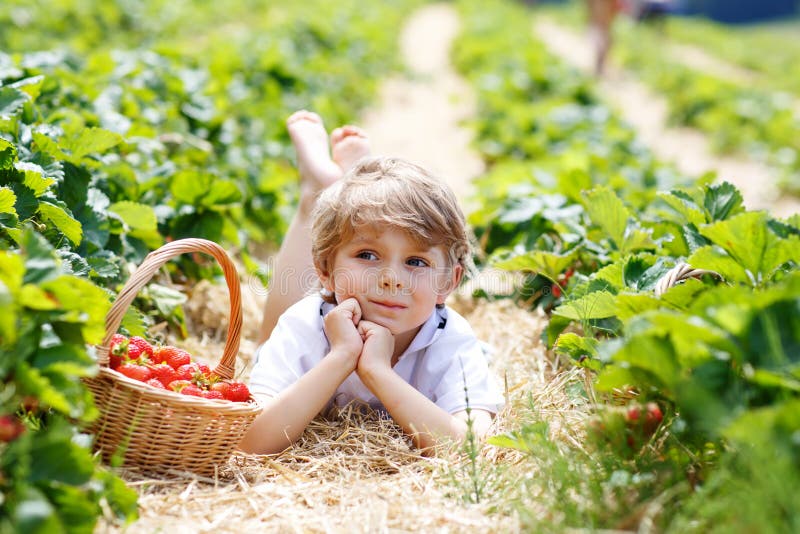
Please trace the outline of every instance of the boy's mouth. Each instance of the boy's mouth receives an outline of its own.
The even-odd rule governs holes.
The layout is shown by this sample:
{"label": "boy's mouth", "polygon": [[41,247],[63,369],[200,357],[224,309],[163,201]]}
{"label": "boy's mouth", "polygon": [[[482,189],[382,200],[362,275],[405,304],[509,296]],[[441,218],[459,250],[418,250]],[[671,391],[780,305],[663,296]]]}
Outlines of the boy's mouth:
{"label": "boy's mouth", "polygon": [[407,307],[403,304],[396,302],[390,301],[386,301],[370,300],[371,303],[387,309],[396,310],[401,310]]}

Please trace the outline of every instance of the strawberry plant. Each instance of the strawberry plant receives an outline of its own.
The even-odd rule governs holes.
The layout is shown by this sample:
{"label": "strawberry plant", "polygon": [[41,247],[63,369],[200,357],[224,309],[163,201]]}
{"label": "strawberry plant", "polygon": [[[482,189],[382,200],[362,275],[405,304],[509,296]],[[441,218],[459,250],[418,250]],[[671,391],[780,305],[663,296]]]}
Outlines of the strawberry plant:
{"label": "strawberry plant", "polygon": [[[454,52],[457,64],[476,87],[482,112],[476,124],[477,144],[490,168],[479,182],[481,207],[471,215],[490,265],[525,275],[515,295],[525,306],[540,306],[551,313],[544,341],[585,371],[591,383],[577,402],[592,402],[595,414],[584,430],[586,437],[578,448],[553,443],[542,421],[519,421],[518,429],[490,441],[526,453],[535,476],[517,488],[516,509],[531,530],[548,530],[530,511],[545,499],[559,526],[635,529],[643,510],[656,510],[646,524],[680,531],[738,527],[738,515],[729,510],[763,508],[748,525],[790,531],[800,520],[786,485],[772,480],[800,481],[796,436],[800,429],[792,411],[798,396],[798,259],[800,255],[800,221],[797,216],[782,220],[744,209],[741,194],[729,184],[708,185],[711,175],[689,180],[653,159],[601,104],[585,77],[560,65],[530,38],[530,22],[522,9],[503,2],[481,3],[464,0],[458,4],[465,16],[465,30]],[[684,281],[656,297],[656,282],[681,261],[714,274]],[[747,504],[745,488],[750,480],[758,481]],[[684,511],[683,504],[690,503],[693,516]]]}
{"label": "strawberry plant", "polygon": [[73,424],[90,422],[97,414],[91,395],[79,378],[96,373],[96,365],[86,347],[103,339],[105,313],[110,305],[107,293],[85,280],[65,272],[64,265],[44,239],[31,230],[24,230],[17,235],[21,250],[0,254],[0,402],[0,531],[81,532],[91,531],[99,516],[109,513],[108,520],[129,521],[136,516],[136,494],[114,475],[98,465],[91,452],[91,437],[80,432]]}

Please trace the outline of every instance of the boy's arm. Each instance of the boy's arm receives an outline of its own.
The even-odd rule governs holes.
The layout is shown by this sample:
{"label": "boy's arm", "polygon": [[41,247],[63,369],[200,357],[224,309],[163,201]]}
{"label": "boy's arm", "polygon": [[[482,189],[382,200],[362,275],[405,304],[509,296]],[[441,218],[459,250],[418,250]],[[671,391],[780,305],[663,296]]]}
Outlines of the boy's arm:
{"label": "boy's arm", "polygon": [[318,363],[295,382],[268,401],[239,444],[240,449],[249,453],[266,454],[280,452],[297,440],[310,422],[325,406],[341,383],[355,370],[363,345],[361,337],[355,326],[361,318],[361,311],[355,299],[346,299],[324,317],[324,329],[331,346],[330,352]]}
{"label": "boy's arm", "polygon": [[[466,437],[468,429],[466,410],[451,415],[438,406],[408,383],[390,367],[359,371],[359,375],[362,381],[382,403],[394,420],[412,439],[415,445],[424,450],[433,449],[442,439],[462,440]],[[469,416],[473,420],[472,431],[479,437],[485,435],[491,423],[491,414],[484,410],[472,409]]]}
{"label": "boy's arm", "polygon": [[314,367],[302,376],[296,382],[268,401],[262,412],[258,415],[238,446],[245,452],[260,454],[268,454],[280,452],[297,440],[311,420],[323,409],[338,387],[354,369],[352,357],[345,353],[333,351],[327,355]]}
{"label": "boy's arm", "polygon": [[[451,415],[409,384],[392,369],[391,364],[394,342],[392,335],[385,327],[362,320],[358,327],[365,339],[362,353],[359,359],[357,371],[363,383],[378,398],[397,424],[411,437],[416,446],[424,450],[432,448],[442,439],[461,440],[466,437],[468,429],[466,410]],[[491,423],[491,414],[484,410],[473,409],[470,413],[473,423],[472,431],[479,436],[483,436]]]}

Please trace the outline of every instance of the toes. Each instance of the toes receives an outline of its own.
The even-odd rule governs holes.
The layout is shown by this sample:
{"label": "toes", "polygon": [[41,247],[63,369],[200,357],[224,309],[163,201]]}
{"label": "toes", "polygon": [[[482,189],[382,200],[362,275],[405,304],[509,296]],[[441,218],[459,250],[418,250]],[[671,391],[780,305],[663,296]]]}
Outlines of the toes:
{"label": "toes", "polygon": [[305,120],[321,124],[323,122],[320,116],[316,113],[305,110],[300,110],[295,112],[287,118],[286,123],[290,125],[300,121]]}
{"label": "toes", "polygon": [[344,136],[342,127],[338,127],[333,130],[330,135],[330,139],[332,144],[334,144],[340,141]]}
{"label": "toes", "polygon": [[352,125],[345,125],[340,128],[342,131],[342,137],[357,136],[366,138],[367,136],[364,130],[356,126]]}

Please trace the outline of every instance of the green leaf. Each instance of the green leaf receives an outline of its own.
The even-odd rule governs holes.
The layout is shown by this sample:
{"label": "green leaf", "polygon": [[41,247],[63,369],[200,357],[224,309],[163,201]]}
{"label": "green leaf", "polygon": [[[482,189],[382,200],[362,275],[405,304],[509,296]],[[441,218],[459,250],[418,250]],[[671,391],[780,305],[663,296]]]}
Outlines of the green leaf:
{"label": "green leaf", "polygon": [[22,287],[18,297],[18,303],[22,306],[34,310],[53,310],[59,308],[59,303],[50,295],[38,286],[30,284],[27,284]]}
{"label": "green leaf", "polygon": [[109,251],[101,251],[96,254],[85,259],[91,269],[92,275],[103,279],[112,279],[118,277],[121,271],[120,259]]}
{"label": "green leaf", "polygon": [[553,282],[557,282],[559,275],[561,274],[574,263],[577,256],[577,249],[565,254],[537,250],[528,252],[513,257],[509,259],[497,262],[494,266],[507,271],[525,271],[537,273],[546,277]]}
{"label": "green leaf", "polygon": [[529,452],[530,450],[526,442],[519,435],[512,433],[506,433],[508,434],[495,435],[487,439],[487,443],[494,446],[504,448],[522,451],[523,452]]}
{"label": "green leaf", "polygon": [[621,249],[624,242],[626,228],[630,213],[614,191],[606,187],[600,187],[585,193],[585,199],[584,206],[592,222],[600,227],[607,236]]}
{"label": "green leaf", "polygon": [[187,300],[187,296],[180,291],[155,283],[150,283],[146,289],[146,295],[153,299],[154,303],[161,314],[165,316],[171,315],[175,309],[184,304]]}
{"label": "green leaf", "polygon": [[637,294],[623,293],[616,296],[617,317],[623,321],[636,317],[647,311],[661,307],[662,302],[651,294]]}
{"label": "green leaf", "polygon": [[[17,337],[16,330],[17,310],[15,305],[14,296],[11,291],[1,277],[0,280],[0,310],[3,310],[0,314],[0,347],[7,345],[12,346],[15,342]],[[4,266],[0,257],[0,272]]]}
{"label": "green leaf", "polygon": [[27,162],[18,162],[15,166],[17,170],[23,172],[24,176],[24,185],[31,189],[37,197],[38,197],[45,193],[52,184],[55,183],[55,179],[49,177],[45,177],[43,169],[38,165]]}
{"label": "green leaf", "polygon": [[32,135],[35,147],[38,151],[48,155],[57,160],[65,159],[68,157],[59,147],[57,142],[43,133],[34,131]]}
{"label": "green leaf", "polygon": [[650,266],[648,262],[645,258],[638,256],[634,256],[627,259],[624,264],[623,271],[623,280],[626,287],[633,289],[644,289],[644,284],[640,284],[640,281]]}
{"label": "green leaf", "polygon": [[200,204],[203,197],[208,193],[214,179],[207,174],[193,171],[183,171],[176,174],[173,178],[170,185],[170,191],[177,202],[194,206]]}
{"label": "green leaf", "polygon": [[0,118],[8,119],[18,114],[25,104],[29,99],[28,95],[16,88],[5,86],[7,87],[0,87]]}
{"label": "green leaf", "polygon": [[82,345],[70,344],[65,343],[51,347],[43,348],[38,351],[31,362],[33,366],[41,370],[46,370],[49,372],[59,372],[67,376],[76,376],[80,377],[91,376],[96,372],[94,360],[88,354]]}
{"label": "green leaf", "polygon": [[800,258],[800,240],[795,235],[788,239],[781,239],[768,228],[768,215],[763,212],[746,212],[725,220],[702,227],[699,231],[721,249],[736,265],[725,259],[717,247],[710,251],[706,248],[697,250],[688,261],[693,267],[714,270],[723,274],[720,268],[727,272],[726,280],[759,285],[770,278],[778,267],[792,259]]}
{"label": "green leaf", "polygon": [[28,187],[19,183],[12,183],[11,188],[16,196],[15,209],[20,220],[25,221],[33,217],[39,208],[39,201],[33,191]]}
{"label": "green leaf", "polygon": [[241,192],[235,183],[229,180],[225,180],[218,178],[212,182],[208,193],[201,198],[201,205],[209,207],[220,205],[235,203],[241,201],[242,197]]}
{"label": "green leaf", "polygon": [[57,512],[45,495],[36,487],[29,485],[23,485],[19,501],[13,510],[13,522],[18,532],[37,534],[51,533],[56,534],[66,533],[65,526],[59,521]]}
{"label": "green leaf", "polygon": [[129,201],[122,201],[111,204],[108,208],[108,211],[119,216],[122,220],[129,228],[148,231],[152,231],[157,229],[157,219],[153,208],[150,206]]}
{"label": "green leaf", "polygon": [[706,211],[709,222],[727,219],[732,215],[744,211],[742,194],[732,185],[726,181],[718,185],[713,185],[707,186],[704,201],[704,207]]}
{"label": "green leaf", "polygon": [[79,245],[82,239],[82,228],[80,222],[73,218],[71,214],[64,208],[55,204],[45,201],[40,201],[39,210],[44,219],[49,221],[60,231],[75,245]]}
{"label": "green leaf", "polygon": [[31,100],[35,100],[39,95],[43,84],[45,80],[45,75],[38,75],[22,79],[11,84],[10,87],[18,89],[22,91],[29,96]]}
{"label": "green leaf", "polygon": [[580,321],[591,319],[601,319],[615,316],[617,312],[615,295],[607,291],[596,291],[575,299],[564,303],[556,308],[553,313],[561,316]]}
{"label": "green leaf", "polygon": [[680,375],[680,367],[669,343],[658,337],[645,335],[626,339],[624,344],[612,356],[612,361],[628,369],[645,371],[650,379],[655,379],[657,387],[673,389]]}
{"label": "green leaf", "polygon": [[13,168],[16,157],[16,147],[8,141],[0,137],[0,170],[7,170]]}
{"label": "green leaf", "polygon": [[19,362],[16,367],[15,372],[15,379],[19,388],[20,393],[37,397],[44,405],[64,414],[70,415],[72,411],[72,407],[67,397],[56,387],[51,383],[49,379],[38,370],[31,367],[27,362]]}
{"label": "green leaf", "polygon": [[633,374],[628,368],[613,365],[605,367],[601,370],[596,380],[595,385],[598,391],[603,391],[608,392],[628,386],[635,385],[636,381]]}
{"label": "green leaf", "polygon": [[697,226],[701,225],[707,222],[705,215],[701,209],[694,201],[691,197],[684,192],[678,190],[674,191],[657,193],[658,197],[684,218],[684,222],[688,222]]}
{"label": "green leaf", "polygon": [[61,273],[60,268],[52,249],[48,242],[40,235],[29,229],[22,235],[21,247],[25,254],[25,274],[23,280],[25,284],[33,284],[56,278]]}
{"label": "green leaf", "polygon": [[800,380],[797,379],[780,372],[772,371],[765,369],[756,369],[750,374],[745,376],[747,380],[757,385],[769,388],[777,388],[784,389],[791,392],[800,393]]}
{"label": "green leaf", "polygon": [[71,434],[65,421],[54,421],[47,430],[39,433],[33,443],[31,454],[37,460],[31,464],[30,482],[58,482],[76,486],[84,484],[89,481],[94,470],[94,463],[89,450],[79,446],[71,441]]}
{"label": "green leaf", "polygon": [[63,146],[72,152],[68,160],[74,163],[78,164],[82,158],[90,154],[98,153],[102,153],[122,142],[123,138],[119,134],[95,127],[81,130],[78,135],[70,138]]}
{"label": "green leaf", "polygon": [[63,275],[55,279],[42,283],[42,288],[54,296],[59,302],[63,311],[59,319],[60,321],[71,322],[79,324],[86,343],[91,344],[97,344],[102,341],[105,333],[105,316],[111,305],[107,293],[102,289],[88,280],[69,275]]}
{"label": "green leaf", "polygon": [[0,187],[0,213],[4,213],[16,215],[15,202],[16,204],[16,196],[11,188],[5,187]]}
{"label": "green leaf", "polygon": [[565,354],[580,365],[584,367],[595,369],[599,368],[597,349],[598,341],[593,338],[579,336],[574,333],[562,333],[557,340],[554,349],[558,353]]}
{"label": "green leaf", "polygon": [[661,299],[675,309],[687,309],[696,299],[698,294],[709,288],[700,280],[692,278],[670,288],[661,295]]}
{"label": "green leaf", "polygon": [[639,228],[630,223],[626,229],[623,243],[621,247],[622,254],[626,254],[642,250],[654,250],[658,245],[652,240],[652,230]]}

